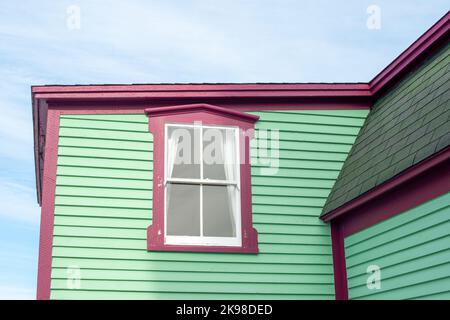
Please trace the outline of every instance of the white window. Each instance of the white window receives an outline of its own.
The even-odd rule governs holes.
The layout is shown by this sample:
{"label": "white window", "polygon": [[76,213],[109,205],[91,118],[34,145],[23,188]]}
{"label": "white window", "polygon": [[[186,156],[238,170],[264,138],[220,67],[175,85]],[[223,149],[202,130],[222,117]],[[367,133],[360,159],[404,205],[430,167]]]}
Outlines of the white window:
{"label": "white window", "polygon": [[240,180],[239,151],[239,131],[238,127],[210,126],[195,124],[165,124],[165,173],[164,178],[165,198],[164,235],[166,244],[184,245],[241,246]]}

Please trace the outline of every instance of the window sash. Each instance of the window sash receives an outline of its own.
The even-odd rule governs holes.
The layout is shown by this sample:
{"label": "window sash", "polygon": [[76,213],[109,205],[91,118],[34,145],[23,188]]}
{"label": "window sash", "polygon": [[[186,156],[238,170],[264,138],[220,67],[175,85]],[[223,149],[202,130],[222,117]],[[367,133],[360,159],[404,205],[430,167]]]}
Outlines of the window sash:
{"label": "window sash", "polygon": [[[239,142],[239,129],[231,126],[219,126],[174,123],[170,124],[165,124],[165,144],[164,189],[164,240],[166,244],[181,245],[228,246],[242,246],[241,227],[240,188],[240,167],[239,163],[240,156],[239,151],[240,147]],[[167,235],[167,188],[169,183],[174,184],[185,184],[200,185],[200,236],[181,236]],[[169,127],[181,127],[196,128],[200,129],[200,140],[196,143],[200,143],[200,179],[194,178],[168,178],[168,131]],[[233,208],[233,214],[236,237],[216,237],[204,236],[203,210],[203,185],[208,185],[235,186],[235,208]],[[234,175],[236,181],[212,179],[204,179],[203,141],[203,129],[208,128],[230,130],[234,130],[234,136],[235,158]]]}
{"label": "window sash", "polygon": [[237,187],[238,187],[238,182],[229,180],[225,180],[205,179],[198,179],[178,178],[167,178],[165,181],[165,186],[169,183],[179,184],[183,184],[204,185],[222,185],[224,186],[229,185],[233,185]]}

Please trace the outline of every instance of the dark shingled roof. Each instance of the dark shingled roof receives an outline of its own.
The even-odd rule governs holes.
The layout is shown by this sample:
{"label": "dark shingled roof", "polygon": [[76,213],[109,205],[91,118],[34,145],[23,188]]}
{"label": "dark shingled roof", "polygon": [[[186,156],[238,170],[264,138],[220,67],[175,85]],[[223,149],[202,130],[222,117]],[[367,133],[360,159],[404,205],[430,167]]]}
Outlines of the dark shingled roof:
{"label": "dark shingled roof", "polygon": [[450,142],[450,45],[448,44],[411,73],[375,102],[348,156],[323,209],[322,215],[331,211],[354,199],[428,157],[448,146]]}

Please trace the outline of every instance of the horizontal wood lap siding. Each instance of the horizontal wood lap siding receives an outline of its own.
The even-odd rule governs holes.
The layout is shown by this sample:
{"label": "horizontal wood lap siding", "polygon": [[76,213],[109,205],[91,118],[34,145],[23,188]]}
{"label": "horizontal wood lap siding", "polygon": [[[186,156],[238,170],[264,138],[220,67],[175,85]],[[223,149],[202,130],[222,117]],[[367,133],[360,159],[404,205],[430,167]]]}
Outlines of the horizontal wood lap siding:
{"label": "horizontal wood lap siding", "polygon": [[[350,236],[345,239],[346,258],[349,293],[349,299],[450,299],[450,193],[446,194]],[[381,290],[369,290],[366,285],[368,275],[365,271],[369,265],[378,265],[381,269]]]}
{"label": "horizontal wood lap siding", "polygon": [[[51,298],[110,299],[309,299],[334,299],[333,274],[329,226],[318,220],[323,205],[347,154],[367,114],[367,110],[323,110],[319,111],[275,111],[253,112],[261,117],[255,129],[265,128],[278,129],[280,137],[280,167],[276,175],[264,174],[262,161],[254,161],[252,165],[253,217],[259,236],[259,254],[164,252],[147,252],[146,247],[146,229],[151,223],[152,193],[152,137],[148,130],[148,120],[145,115],[62,115],[61,122],[58,158],[51,294]],[[68,267],[78,267],[81,271],[81,288],[68,289]],[[258,155],[258,145],[255,139],[252,143],[252,155]]]}

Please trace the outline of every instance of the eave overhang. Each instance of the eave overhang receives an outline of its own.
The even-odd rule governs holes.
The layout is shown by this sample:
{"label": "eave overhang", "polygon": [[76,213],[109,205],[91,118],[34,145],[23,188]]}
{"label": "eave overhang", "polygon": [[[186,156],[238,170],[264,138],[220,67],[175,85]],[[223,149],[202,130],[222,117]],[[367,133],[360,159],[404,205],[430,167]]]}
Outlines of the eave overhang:
{"label": "eave overhang", "polygon": [[[417,164],[409,168],[385,182],[373,188],[365,193],[335,209],[321,215],[320,219],[327,222],[346,216],[356,211],[363,206],[369,204],[371,202],[383,197],[385,194],[395,192],[395,190],[404,186],[408,186],[409,183],[422,176],[425,176],[439,165],[447,169],[440,175],[448,174],[448,167],[450,163],[450,147],[447,147]],[[450,189],[450,180],[445,187],[446,190]]]}

